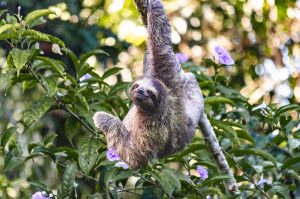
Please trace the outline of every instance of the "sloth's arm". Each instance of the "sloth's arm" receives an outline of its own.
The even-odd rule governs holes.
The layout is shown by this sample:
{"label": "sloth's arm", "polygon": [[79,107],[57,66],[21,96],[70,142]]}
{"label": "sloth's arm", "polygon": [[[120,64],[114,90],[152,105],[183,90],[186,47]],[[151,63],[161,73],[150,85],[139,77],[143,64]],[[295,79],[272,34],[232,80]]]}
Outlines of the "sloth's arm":
{"label": "sloth's arm", "polygon": [[177,62],[173,51],[171,37],[171,28],[168,22],[168,19],[164,10],[161,0],[148,0],[147,15],[147,21],[148,23],[147,27],[148,31],[148,44],[150,48],[150,52],[151,64],[153,72],[153,76],[157,77],[157,78],[162,80],[166,85],[168,87],[174,88],[178,79],[177,75],[180,70],[180,66]]}
{"label": "sloth's arm", "polygon": [[[136,5],[137,9],[141,15],[142,20],[144,25],[145,25],[146,28],[148,23],[147,20],[147,12],[148,0],[134,0]],[[150,50],[148,45],[144,56],[143,65],[143,72],[145,76],[151,76],[152,74],[151,61],[150,54]]]}
{"label": "sloth's arm", "polygon": [[147,27],[148,22],[147,21],[147,15],[148,1],[151,1],[149,0],[134,0],[136,5],[137,9],[141,15],[142,19],[143,22],[146,27]]}
{"label": "sloth's arm", "polygon": [[160,79],[168,86],[174,86],[174,79],[176,83],[176,75],[180,70],[180,66],[177,62],[173,51],[171,39],[171,29],[161,1],[162,0],[135,0],[135,3],[139,12],[141,13],[142,20],[148,31],[148,45],[144,60],[144,74],[154,76]]}

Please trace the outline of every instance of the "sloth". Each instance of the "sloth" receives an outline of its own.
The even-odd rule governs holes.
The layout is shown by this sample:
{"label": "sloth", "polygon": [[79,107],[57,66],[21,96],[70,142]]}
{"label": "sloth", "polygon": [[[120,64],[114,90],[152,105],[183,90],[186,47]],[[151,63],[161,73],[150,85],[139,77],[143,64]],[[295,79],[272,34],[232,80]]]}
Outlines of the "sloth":
{"label": "sloth", "polygon": [[131,169],[140,168],[145,167],[151,159],[166,157],[183,149],[189,143],[194,136],[199,119],[203,116],[203,97],[197,81],[195,77],[192,73],[184,73],[174,54],[171,39],[171,29],[161,0],[135,0],[136,5],[138,10],[141,14],[143,22],[148,32],[148,46],[145,55],[143,68],[144,74],[133,83],[130,89],[130,95],[133,105],[125,117],[123,121],[116,117],[106,112],[97,112],[93,118],[96,127],[106,135],[108,148],[114,148],[123,162],[127,163]]}

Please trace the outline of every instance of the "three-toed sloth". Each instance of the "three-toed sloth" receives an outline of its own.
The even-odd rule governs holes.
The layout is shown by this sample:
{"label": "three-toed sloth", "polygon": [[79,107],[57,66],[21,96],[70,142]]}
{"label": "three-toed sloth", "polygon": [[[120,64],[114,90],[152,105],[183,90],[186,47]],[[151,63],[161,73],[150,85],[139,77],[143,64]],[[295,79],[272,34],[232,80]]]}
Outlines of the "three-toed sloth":
{"label": "three-toed sloth", "polygon": [[161,1],[162,0],[134,0],[141,15],[148,32],[148,46],[144,60],[144,75],[134,82],[130,90],[130,97],[134,104],[122,122],[119,118],[105,112],[97,112],[94,116],[94,123],[106,136],[108,144],[108,148],[115,148],[121,159],[121,160],[128,164],[130,168],[137,168],[144,167],[150,159],[164,157],[183,149],[190,142],[194,135],[199,120],[203,113],[203,99],[202,94],[195,76],[191,73],[184,73],[173,52],[171,37],[171,29]]}

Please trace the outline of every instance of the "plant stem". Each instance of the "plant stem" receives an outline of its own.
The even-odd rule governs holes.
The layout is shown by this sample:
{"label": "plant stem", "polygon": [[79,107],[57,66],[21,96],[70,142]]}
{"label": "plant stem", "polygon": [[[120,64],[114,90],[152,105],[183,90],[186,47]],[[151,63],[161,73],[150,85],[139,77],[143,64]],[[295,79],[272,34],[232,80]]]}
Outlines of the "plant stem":
{"label": "plant stem", "polygon": [[250,183],[251,182],[259,192],[265,196],[266,198],[271,199],[263,190],[258,187],[258,186],[253,180],[243,169],[235,159],[234,161],[234,158],[229,154],[225,151],[223,151],[226,156],[228,157],[234,162],[238,169],[239,169],[243,172],[243,176],[244,174]]}
{"label": "plant stem", "polygon": [[[96,134],[92,128],[87,124],[83,121],[81,117],[75,113],[70,109],[68,108],[66,104],[55,95],[54,94],[54,99],[61,105],[63,106],[64,110],[65,110],[78,120],[85,128],[95,136]],[[48,88],[47,87],[38,76],[32,68],[30,64],[29,63],[28,67],[31,73],[44,89],[48,92]],[[105,142],[101,140],[100,140],[103,144]]]}

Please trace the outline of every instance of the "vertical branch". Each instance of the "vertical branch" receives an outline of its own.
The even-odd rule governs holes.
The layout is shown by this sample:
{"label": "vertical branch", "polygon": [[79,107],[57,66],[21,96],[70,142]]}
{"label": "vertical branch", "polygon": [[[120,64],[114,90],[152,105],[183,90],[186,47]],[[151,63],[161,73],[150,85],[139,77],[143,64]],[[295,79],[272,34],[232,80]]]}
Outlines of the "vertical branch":
{"label": "vertical branch", "polygon": [[228,180],[227,185],[227,189],[230,191],[234,192],[238,192],[238,187],[236,183],[236,181],[233,174],[223,153],[222,149],[214,132],[213,128],[208,119],[205,113],[204,113],[202,117],[200,119],[198,124],[208,146],[210,150],[213,157],[217,164],[219,169],[231,177],[232,178]]}

